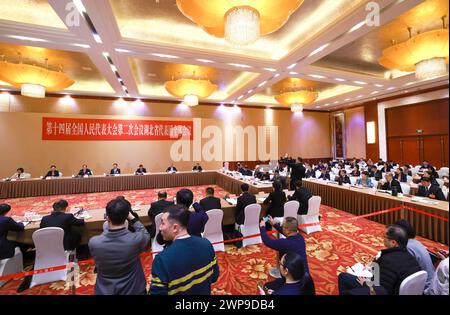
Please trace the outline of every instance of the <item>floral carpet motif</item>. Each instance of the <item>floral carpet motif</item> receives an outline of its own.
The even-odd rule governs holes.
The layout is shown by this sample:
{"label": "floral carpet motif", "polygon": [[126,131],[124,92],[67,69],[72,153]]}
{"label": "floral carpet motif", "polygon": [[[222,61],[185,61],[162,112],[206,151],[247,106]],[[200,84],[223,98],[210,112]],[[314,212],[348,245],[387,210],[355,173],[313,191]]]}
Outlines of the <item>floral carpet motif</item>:
{"label": "floral carpet motif", "polygon": [[[371,261],[378,251],[383,248],[383,239],[384,225],[366,219],[348,220],[355,217],[346,212],[322,205],[320,211],[323,231],[307,235],[302,232],[306,242],[309,268],[314,281],[317,295],[331,295],[338,294],[337,279],[338,274],[345,271],[347,267],[359,262],[365,263]],[[260,244],[238,249],[233,245],[226,245],[226,251],[216,253],[220,271],[220,276],[218,280],[212,287],[212,294],[219,295],[257,294],[257,284],[273,280],[269,275],[269,268],[277,265],[276,252]],[[71,206],[83,205],[85,209],[92,209],[104,207],[111,198],[122,194],[134,204],[147,204],[156,199],[157,190],[138,191],[114,192],[107,193],[46,197],[26,198],[6,200],[0,200],[11,204],[15,215],[30,209],[44,213],[48,213],[52,203],[60,198],[66,198]],[[84,295],[89,295],[94,293],[96,277],[93,264],[82,264],[75,294]],[[36,286],[19,294],[31,295],[69,295],[70,291],[63,281]],[[23,279],[13,279],[0,288],[0,294],[18,294],[16,291]],[[141,260],[147,280],[151,282],[151,273],[152,255],[145,255]],[[448,246],[418,237],[421,242],[432,251],[436,248],[448,250]],[[190,187],[197,196],[203,196],[206,186]],[[179,188],[167,188],[168,196],[173,196]],[[226,193],[219,187],[215,187],[217,196],[222,196]]]}

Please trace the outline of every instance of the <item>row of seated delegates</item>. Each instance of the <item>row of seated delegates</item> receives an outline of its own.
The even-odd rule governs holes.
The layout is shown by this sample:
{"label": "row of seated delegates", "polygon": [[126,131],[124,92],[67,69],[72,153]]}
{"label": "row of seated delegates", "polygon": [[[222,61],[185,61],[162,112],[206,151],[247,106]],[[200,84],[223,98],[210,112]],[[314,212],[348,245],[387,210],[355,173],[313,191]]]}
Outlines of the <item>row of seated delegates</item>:
{"label": "row of seated delegates", "polygon": [[339,291],[341,295],[367,295],[371,294],[386,295],[398,295],[401,282],[410,275],[421,270],[426,271],[427,278],[424,290],[424,294],[429,295],[437,295],[448,294],[448,252],[440,252],[436,253],[442,260],[436,271],[427,249],[420,241],[415,238],[415,231],[411,224],[403,219],[394,224],[387,226],[384,236],[384,243],[385,249],[382,249],[373,260],[379,267],[379,284],[371,288],[367,286],[364,278],[359,278],[353,275],[346,273],[339,274],[338,279]]}
{"label": "row of seated delegates", "polygon": [[[167,246],[154,258],[151,269],[152,279],[149,294],[167,294],[171,295],[180,294],[203,295],[211,294],[211,284],[218,280],[219,270],[213,247],[209,241],[190,234],[188,228],[191,214],[182,202],[166,207],[163,211],[160,228],[162,239],[171,246]],[[88,245],[95,262],[97,270],[97,278],[95,288],[95,294],[104,295],[146,294],[146,280],[139,254],[149,246],[150,236],[143,224],[139,221],[139,217],[132,214],[130,203],[122,197],[110,201],[106,208],[107,224],[102,234],[91,238]],[[181,190],[177,194],[177,200],[186,201],[181,199],[189,195]],[[127,225],[133,225],[134,233],[127,229]],[[187,280],[180,283],[175,279],[186,278]],[[189,276],[193,274],[199,274],[201,278]]]}

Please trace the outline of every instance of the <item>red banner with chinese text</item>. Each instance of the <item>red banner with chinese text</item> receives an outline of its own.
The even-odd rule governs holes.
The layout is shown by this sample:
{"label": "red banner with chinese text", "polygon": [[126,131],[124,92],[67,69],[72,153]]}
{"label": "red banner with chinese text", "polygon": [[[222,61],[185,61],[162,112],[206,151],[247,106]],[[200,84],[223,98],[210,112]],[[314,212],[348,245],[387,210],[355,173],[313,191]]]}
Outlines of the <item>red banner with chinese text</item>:
{"label": "red banner with chinese text", "polygon": [[183,138],[193,140],[193,121],[187,121],[148,120],[126,120],[102,119],[55,118],[43,117],[42,124],[42,140],[77,140],[81,141],[98,140],[177,140]]}

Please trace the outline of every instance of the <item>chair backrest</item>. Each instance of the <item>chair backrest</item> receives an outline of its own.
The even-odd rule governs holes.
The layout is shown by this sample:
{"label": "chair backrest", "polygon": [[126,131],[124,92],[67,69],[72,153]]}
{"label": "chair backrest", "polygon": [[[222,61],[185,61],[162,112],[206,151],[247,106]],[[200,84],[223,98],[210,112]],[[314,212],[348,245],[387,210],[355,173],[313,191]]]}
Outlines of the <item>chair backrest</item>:
{"label": "chair backrest", "polygon": [[300,204],[297,200],[290,200],[292,201],[287,201],[284,205],[284,214],[283,216],[284,218],[289,217],[297,218],[297,215]]}
{"label": "chair backrest", "polygon": [[321,174],[322,173],[318,170],[315,171],[316,178],[318,178]]}
{"label": "chair backrest", "polygon": [[415,168],[411,168],[410,170],[412,175],[414,176],[414,175],[418,173],[419,170]]}
{"label": "chair backrest", "polygon": [[413,180],[412,176],[407,175],[407,183],[413,182],[411,181]]}
{"label": "chair backrest", "polygon": [[21,177],[25,179],[27,179],[31,178],[31,174],[29,173],[23,173]]}
{"label": "chair backrest", "polygon": [[440,178],[437,178],[436,180],[440,187],[441,189],[444,185],[444,180]]}
{"label": "chair backrest", "polygon": [[39,265],[39,261],[45,261],[45,265],[52,266],[57,266],[65,263],[67,258],[64,248],[63,242],[64,236],[64,231],[62,228],[54,227],[45,228],[39,229],[33,232],[32,237],[36,250],[36,261],[35,265]]}
{"label": "chair backrest", "polygon": [[308,204],[308,210],[307,215],[319,215],[320,206],[321,202],[321,197],[319,196],[313,196],[309,199]]}
{"label": "chair backrest", "polygon": [[355,185],[357,181],[358,177],[350,177],[350,179],[351,185]]}
{"label": "chair backrest", "polygon": [[61,172],[59,172],[59,177],[63,177],[63,173]]}
{"label": "chair backrest", "polygon": [[410,192],[410,185],[406,183],[402,182],[400,182],[401,187],[403,195],[404,194],[409,194]]}
{"label": "chair backrest", "polygon": [[159,213],[154,219],[155,228],[156,228],[155,236],[158,235],[159,231],[159,227],[161,223],[161,220],[163,213]]}
{"label": "chair backrest", "polygon": [[245,217],[244,221],[244,225],[248,226],[249,225],[259,224],[261,208],[261,205],[257,204],[250,204],[245,207],[244,210]]}
{"label": "chair backrest", "polygon": [[399,293],[399,295],[422,295],[424,290],[427,278],[427,272],[422,270],[422,271],[417,272],[409,276],[403,280],[400,286]]}
{"label": "chair backrest", "polygon": [[449,192],[449,191],[445,186],[444,188],[443,186],[442,191],[444,195],[444,196],[446,200]]}
{"label": "chair backrest", "polygon": [[210,234],[222,233],[222,227],[223,211],[219,209],[213,209],[206,212],[209,218],[204,228],[204,233],[205,235]]}

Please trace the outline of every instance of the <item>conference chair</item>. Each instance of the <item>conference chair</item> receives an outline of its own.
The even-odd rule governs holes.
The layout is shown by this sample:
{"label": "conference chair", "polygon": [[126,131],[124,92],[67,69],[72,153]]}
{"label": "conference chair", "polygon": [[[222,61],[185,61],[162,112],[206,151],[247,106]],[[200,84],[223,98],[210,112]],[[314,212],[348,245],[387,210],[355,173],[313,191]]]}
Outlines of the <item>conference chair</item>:
{"label": "conference chair", "polygon": [[[23,268],[23,258],[22,253],[18,247],[15,248],[15,253],[13,257],[1,260],[0,261],[0,276],[5,276],[22,272]],[[0,287],[2,287],[5,283],[9,281],[10,280],[0,280]]]}
{"label": "conference chair", "polygon": [[223,211],[219,209],[213,209],[206,212],[209,219],[205,225],[204,230],[202,237],[208,239],[211,243],[222,242],[218,244],[213,244],[214,250],[217,251],[225,251],[225,247],[223,241],[224,241],[222,229]]}
{"label": "conference chair", "polygon": [[350,179],[351,185],[355,185],[357,181],[358,177],[355,177],[354,176],[350,177]]}
{"label": "conference chair", "polygon": [[403,195],[404,194],[410,194],[410,188],[411,188],[409,184],[402,182],[400,182],[401,187]]}
{"label": "conference chair", "polygon": [[449,191],[445,186],[442,188],[442,191],[444,195],[445,199],[447,199]]}
{"label": "conference chair", "polygon": [[292,201],[287,201],[284,205],[284,210],[283,217],[276,217],[275,216],[274,221],[279,223],[281,225],[283,224],[284,218],[289,217],[291,217],[296,218],[300,204],[299,203],[297,200],[290,200]]}
{"label": "conference chair", "polygon": [[[319,215],[320,211],[321,197],[319,196],[313,196],[309,199],[308,204],[308,211],[306,215],[298,215],[298,220],[299,224],[306,224],[319,223]],[[308,234],[315,232],[322,231],[320,224],[311,226],[303,227],[302,226],[301,230]]]}
{"label": "conference chair", "polygon": [[[64,230],[57,227],[51,227],[47,228],[43,228],[36,231],[31,235],[36,249],[36,255],[34,267],[34,270],[36,270],[58,266],[68,264],[69,260],[69,253],[64,250],[63,242],[64,236]],[[45,273],[33,275],[31,281],[30,288],[40,284],[59,281],[66,281],[67,273],[67,269],[63,269]]]}
{"label": "conference chair", "polygon": [[407,182],[408,184],[412,182],[413,179],[412,176],[407,175]]}
{"label": "conference chair", "polygon": [[[261,205],[257,204],[250,204],[244,208],[245,219],[244,220],[244,224],[239,226],[240,231],[244,237],[255,234],[260,234],[260,230],[259,226],[261,209]],[[255,236],[257,237],[247,238],[243,240],[243,247],[250,245],[258,244],[262,243],[261,236]]]}
{"label": "conference chair", "polygon": [[420,271],[411,275],[404,279],[400,285],[399,291],[399,295],[423,295],[424,290],[427,278],[427,272],[425,271]]}
{"label": "conference chair", "polygon": [[442,188],[444,185],[444,180],[440,178],[436,178],[437,183],[438,183],[440,188]]}
{"label": "conference chair", "polygon": [[316,170],[315,173],[315,178],[319,178],[319,177],[321,174],[322,173],[318,170]]}
{"label": "conference chair", "polygon": [[445,175],[447,175],[448,177],[449,173],[449,168],[447,167],[441,167],[437,172],[440,178],[441,177]]}
{"label": "conference chair", "polygon": [[[154,218],[155,230],[155,236],[152,240],[151,247],[152,252],[159,252],[163,250],[164,249],[163,245],[160,245],[156,240],[157,236],[159,233],[159,229],[161,222],[162,214],[164,213],[160,213]],[[157,254],[158,253],[153,253],[153,259]]]}

